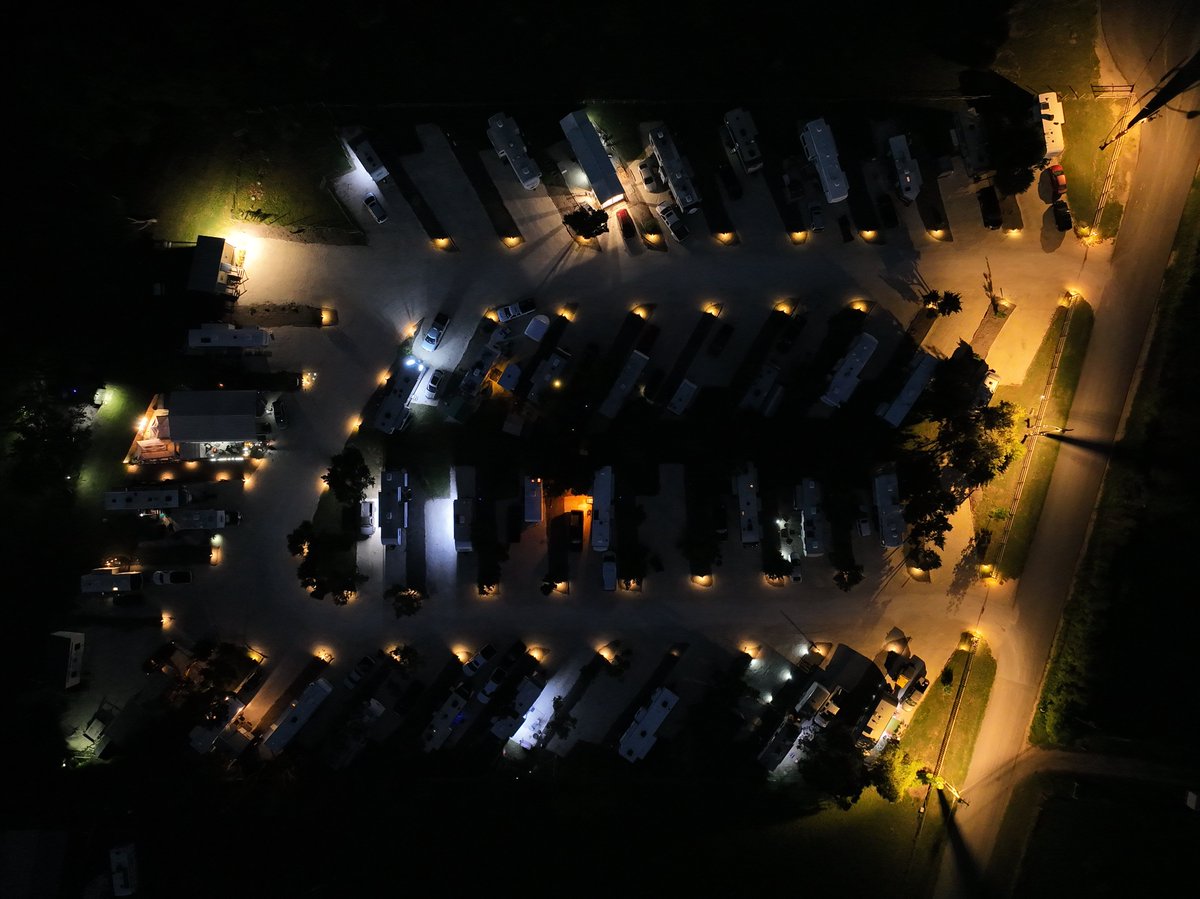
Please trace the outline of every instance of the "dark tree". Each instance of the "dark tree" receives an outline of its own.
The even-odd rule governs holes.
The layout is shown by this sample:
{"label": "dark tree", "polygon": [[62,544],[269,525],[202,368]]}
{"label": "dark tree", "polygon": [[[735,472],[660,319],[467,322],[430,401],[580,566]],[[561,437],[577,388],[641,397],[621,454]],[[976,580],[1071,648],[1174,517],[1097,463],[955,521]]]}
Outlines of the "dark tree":
{"label": "dark tree", "polygon": [[292,556],[302,555],[307,552],[308,547],[313,540],[314,534],[314,528],[311,520],[305,520],[292,532],[287,535],[287,545],[289,552]]}
{"label": "dark tree", "polygon": [[371,474],[359,450],[354,447],[349,447],[341,453],[332,457],[330,467],[326,474],[322,475],[322,480],[329,486],[339,503],[349,506],[362,501],[367,488],[375,484],[375,479]]}
{"label": "dark tree", "polygon": [[799,769],[803,778],[810,786],[833,799],[840,808],[847,809],[857,801],[863,789],[868,783],[868,773],[863,754],[857,746],[854,734],[848,729],[835,724],[820,731],[809,744],[807,752],[800,761]]}
{"label": "dark tree", "polygon": [[393,585],[385,591],[385,597],[391,600],[396,617],[406,617],[414,615],[421,610],[424,599],[420,592],[400,585]]}
{"label": "dark tree", "polygon": [[590,239],[608,231],[608,214],[605,210],[595,209],[588,206],[579,206],[576,210],[563,216],[563,221],[570,231],[584,239]]}
{"label": "dark tree", "polygon": [[940,296],[936,305],[937,313],[943,316],[947,316],[961,311],[962,307],[962,302],[961,295],[956,292],[950,291],[945,291]]}
{"label": "dark tree", "polygon": [[388,652],[397,663],[402,674],[407,677],[421,664],[421,656],[417,649],[411,645],[401,644]]}

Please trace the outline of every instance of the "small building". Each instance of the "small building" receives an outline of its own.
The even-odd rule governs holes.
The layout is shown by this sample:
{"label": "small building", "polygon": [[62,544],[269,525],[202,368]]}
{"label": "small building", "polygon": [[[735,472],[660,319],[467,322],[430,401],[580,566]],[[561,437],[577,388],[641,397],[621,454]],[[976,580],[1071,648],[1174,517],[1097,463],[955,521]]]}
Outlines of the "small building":
{"label": "small building", "polygon": [[822,403],[837,409],[850,398],[857,388],[861,372],[874,353],[878,345],[877,339],[864,331],[857,337],[839,364],[832,377],[829,386],[820,399]]}
{"label": "small building", "polygon": [[541,178],[540,167],[530,158],[521,132],[515,121],[509,116],[503,113],[498,113],[489,118],[488,138],[499,157],[509,163],[521,184],[527,190],[532,190],[539,186]]}
{"label": "small building", "polygon": [[836,143],[832,133],[824,119],[808,121],[801,132],[801,141],[807,158],[816,168],[819,180],[828,203],[837,203],[846,200],[848,196],[848,189],[846,176],[840,165]]}
{"label": "small building", "polygon": [[924,351],[919,351],[909,367],[909,374],[903,387],[895,400],[891,403],[885,403],[880,406],[876,414],[893,427],[899,427],[907,416],[928,385],[937,368],[938,360]]}
{"label": "small building", "polygon": [[741,471],[733,477],[733,491],[737,496],[739,512],[739,528],[742,544],[746,546],[757,545],[761,540],[761,526],[760,519],[761,505],[758,493],[756,466],[752,463],[747,463]]}
{"label": "small building", "polygon": [[289,707],[272,726],[267,736],[260,746],[260,753],[264,758],[271,759],[283,752],[292,740],[309,721],[314,713],[332,693],[332,686],[322,677],[308,685],[298,699],[294,700]]}
{"label": "small building", "polygon": [[614,474],[611,466],[604,466],[595,472],[592,491],[593,509],[590,540],[592,549],[598,552],[605,552],[610,548],[612,530]]}
{"label": "small building", "polygon": [[898,547],[903,543],[905,527],[903,509],[900,503],[897,475],[893,466],[886,466],[877,470],[873,479],[873,490],[882,546],[891,548]]}
{"label": "small building", "polygon": [[632,722],[620,739],[618,750],[622,758],[631,762],[644,759],[657,740],[657,735],[660,728],[678,702],[679,697],[667,688],[659,687],[652,694],[648,703],[637,711]]}
{"label": "small building", "polygon": [[80,684],[81,680],[85,638],[83,633],[67,631],[56,631],[50,635],[47,660],[49,676],[53,682],[61,682],[65,689],[70,689]]}
{"label": "small building", "polygon": [[258,393],[253,390],[180,390],[155,396],[139,424],[133,443],[124,461],[135,464],[199,460],[203,459],[229,461],[247,458],[262,441],[259,429],[257,406]]}
{"label": "small building", "polygon": [[1044,162],[1048,163],[1058,158],[1062,153],[1065,147],[1063,134],[1064,116],[1062,104],[1056,92],[1047,92],[1038,95],[1039,112],[1045,144]]}
{"label": "small building", "polygon": [[624,199],[624,191],[612,162],[585,110],[578,110],[561,118],[560,124],[576,158],[589,182],[600,208],[605,208]]}
{"label": "small building", "polygon": [[896,171],[897,185],[900,196],[904,202],[909,203],[913,202],[919,193],[923,183],[920,169],[912,157],[907,138],[903,135],[897,135],[889,138],[889,148]]}
{"label": "small building", "polygon": [[241,349],[266,347],[274,337],[270,332],[258,327],[237,327],[229,323],[202,323],[199,328],[188,330],[188,349]]}
{"label": "small building", "polygon": [[244,262],[245,253],[223,238],[208,236],[199,236],[194,247],[187,280],[187,290],[209,294],[214,294],[236,298],[243,290],[242,283],[245,279]]}
{"label": "small building", "polygon": [[699,211],[701,198],[693,183],[685,161],[678,151],[671,133],[664,125],[652,130],[649,135],[652,150],[659,163],[661,173],[672,196],[683,212],[688,213]]}

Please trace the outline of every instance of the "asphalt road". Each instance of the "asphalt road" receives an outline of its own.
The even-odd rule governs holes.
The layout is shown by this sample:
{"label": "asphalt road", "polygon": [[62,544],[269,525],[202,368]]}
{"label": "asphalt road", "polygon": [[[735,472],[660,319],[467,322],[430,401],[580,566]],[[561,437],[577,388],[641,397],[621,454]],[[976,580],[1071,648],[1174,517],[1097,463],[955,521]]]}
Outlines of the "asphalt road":
{"label": "asphalt road", "polygon": [[[1111,262],[1111,276],[1096,307],[1095,326],[1069,421],[1073,439],[1064,441],[1025,572],[1014,591],[1002,591],[990,598],[981,618],[981,629],[994,646],[999,665],[995,685],[966,782],[958,786],[972,803],[955,815],[967,854],[946,852],[936,895],[949,898],[970,894],[961,860],[969,856],[984,869],[1013,790],[1024,769],[1017,763],[1028,752],[1028,727],[1035,710],[1039,685],[1082,550],[1108,460],[1106,449],[1117,436],[1185,200],[1200,159],[1200,119],[1189,119],[1185,110],[1200,109],[1200,89],[1192,89],[1153,120],[1139,125],[1141,142],[1129,198]],[[1164,9],[1127,1],[1103,4],[1101,22],[1115,63],[1140,96],[1173,66],[1186,61],[1200,46],[1200,12],[1183,2]]]}

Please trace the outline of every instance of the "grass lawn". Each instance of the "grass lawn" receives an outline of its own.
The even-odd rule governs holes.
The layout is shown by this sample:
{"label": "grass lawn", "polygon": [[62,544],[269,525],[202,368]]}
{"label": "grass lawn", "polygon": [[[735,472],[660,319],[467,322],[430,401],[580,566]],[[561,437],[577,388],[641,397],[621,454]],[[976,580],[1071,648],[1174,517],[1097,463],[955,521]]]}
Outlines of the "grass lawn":
{"label": "grass lawn", "polygon": [[[1100,143],[1111,136],[1114,125],[1124,107],[1125,99],[1092,99],[1089,95],[1076,99],[1064,98],[1064,134],[1065,148],[1060,161],[1067,177],[1068,191],[1067,197],[1076,227],[1092,226],[1101,187],[1108,168],[1110,151],[1099,152]],[[1102,235],[1110,237],[1115,234],[1123,207],[1109,198],[1099,230]]]}
{"label": "grass lawn", "polygon": [[1038,778],[1036,785],[1037,814],[1016,879],[1015,895],[1032,898],[1077,895],[1121,895],[1123,889],[1132,888],[1128,895],[1145,896],[1181,895],[1180,886],[1194,879],[1194,853],[1200,837],[1200,825],[1195,814],[1184,806],[1182,788],[1115,779],[1087,778],[1063,774]]}
{"label": "grass lawn", "polygon": [[[1095,46],[1098,34],[1098,4],[1093,0],[1063,0],[1054,6],[1053,26],[1048,22],[1044,5],[1024,0],[1015,4],[1009,16],[1010,37],[998,54],[995,70],[1032,93],[1057,91],[1064,106],[1064,150],[1061,160],[1069,186],[1068,199],[1076,226],[1095,226],[1093,219],[1110,155],[1097,149],[1109,135],[1125,103],[1125,97],[1094,99],[1090,87],[1101,80]],[[1122,211],[1121,204],[1108,203],[1098,230],[1108,238],[1116,233]]]}
{"label": "grass lawn", "polygon": [[228,235],[244,220],[290,227],[311,225],[339,228],[351,227],[340,207],[323,184],[324,179],[333,178],[349,170],[349,164],[329,125],[318,118],[298,118],[284,114],[266,113],[238,126],[226,121],[218,128],[195,122],[178,137],[174,149],[163,151],[158,170],[148,174],[149,194],[144,204],[158,219],[154,231],[157,239],[191,241],[201,234]]}
{"label": "grass lawn", "polygon": [[[1049,486],[1060,443],[1055,439],[1039,438],[1034,444],[1034,453],[1004,553],[1000,574],[1004,577],[1017,577],[1021,574]],[[1068,335],[1042,424],[1044,428],[1065,427],[1089,341],[1094,318],[1090,305],[1085,300],[1077,300]],[[989,530],[993,533],[984,562],[995,564],[1002,547],[999,540],[1024,461],[1028,443],[1018,448],[1016,456],[1004,473],[983,488],[972,504],[976,531]],[[1003,385],[996,391],[996,401],[1011,401],[1017,408],[1018,419],[1022,419],[1038,406],[1048,375],[1066,311],[1064,306],[1056,311],[1021,385]]]}

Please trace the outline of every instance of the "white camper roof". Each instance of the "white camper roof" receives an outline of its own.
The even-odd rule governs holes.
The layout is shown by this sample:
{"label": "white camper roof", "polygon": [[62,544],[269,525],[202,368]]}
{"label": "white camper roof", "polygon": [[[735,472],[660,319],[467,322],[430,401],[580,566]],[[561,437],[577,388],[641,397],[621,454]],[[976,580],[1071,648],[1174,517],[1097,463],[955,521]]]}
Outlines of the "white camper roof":
{"label": "white camper roof", "polygon": [[858,336],[839,365],[826,392],[821,398],[821,402],[833,407],[839,407],[851,397],[857,388],[861,372],[874,353],[878,345],[877,339],[864,331]]}
{"label": "white camper roof", "polygon": [[601,208],[606,207],[624,198],[624,192],[612,162],[585,110],[578,110],[561,118],[560,124]]}
{"label": "white camper roof", "polygon": [[836,203],[845,200],[849,194],[845,174],[840,166],[836,144],[833,135],[823,118],[808,122],[802,131],[801,138],[808,159],[815,165],[827,202]]}

